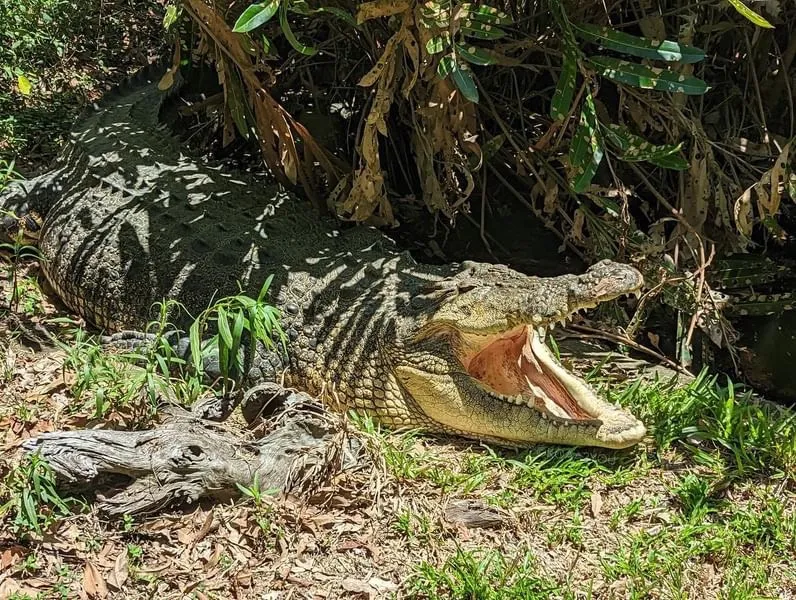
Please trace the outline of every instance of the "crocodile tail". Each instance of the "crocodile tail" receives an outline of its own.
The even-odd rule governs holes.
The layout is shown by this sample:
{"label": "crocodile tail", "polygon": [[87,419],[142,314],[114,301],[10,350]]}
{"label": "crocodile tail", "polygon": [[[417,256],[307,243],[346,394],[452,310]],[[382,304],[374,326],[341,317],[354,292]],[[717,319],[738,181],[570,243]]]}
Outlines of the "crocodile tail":
{"label": "crocodile tail", "polygon": [[[171,65],[171,60],[162,59],[142,68],[109,91],[99,100],[84,107],[71,133],[71,141],[53,165],[52,170],[26,180],[13,181],[0,191],[0,241],[5,241],[14,232],[18,230],[18,224],[32,213],[45,218],[54,204],[60,200],[64,192],[76,178],[81,178],[86,170],[80,148],[76,148],[75,141],[81,138],[92,139],[96,134],[96,119],[98,115],[120,109],[129,117],[134,119],[139,129],[149,133],[152,145],[173,145],[174,141],[167,133],[160,130],[159,123],[160,108],[164,101],[179,90],[184,81],[179,69],[175,75],[173,84],[167,91],[159,90],[158,84]],[[137,99],[132,106],[127,105],[127,99],[135,95]]]}
{"label": "crocodile tail", "polygon": [[[157,86],[164,75],[171,67],[171,59],[161,58],[160,59],[143,67],[113,87],[98,100],[86,105],[76,121],[78,123],[96,113],[114,106],[133,92],[150,85]],[[167,91],[160,91],[161,101],[178,92],[183,82],[179,69],[175,76],[173,85]]]}

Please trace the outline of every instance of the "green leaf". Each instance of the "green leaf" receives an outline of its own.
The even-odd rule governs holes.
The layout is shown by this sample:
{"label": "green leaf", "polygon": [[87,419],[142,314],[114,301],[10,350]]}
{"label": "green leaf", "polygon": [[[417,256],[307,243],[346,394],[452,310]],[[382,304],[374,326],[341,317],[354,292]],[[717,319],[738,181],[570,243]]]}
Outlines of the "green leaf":
{"label": "green leaf", "polygon": [[464,66],[459,64],[453,54],[442,57],[438,66],[438,74],[443,78],[449,75],[457,88],[466,99],[474,103],[478,103],[479,99],[478,90],[470,72]]}
{"label": "green leaf", "polygon": [[606,27],[600,27],[588,24],[572,24],[574,31],[585,40],[597,43],[606,48],[642,58],[689,63],[699,62],[705,58],[705,52],[698,48],[677,43],[673,41],[655,41],[635,36]]}
{"label": "green leaf", "polygon": [[429,55],[437,54],[443,52],[447,48],[449,44],[450,36],[446,34],[445,36],[436,36],[429,39],[426,43],[426,50]]}
{"label": "green leaf", "polygon": [[550,117],[557,121],[564,119],[570,110],[576,84],[577,72],[577,55],[575,50],[567,46],[564,51],[564,60],[562,65],[562,69],[551,104]]}
{"label": "green leaf", "polygon": [[287,4],[282,4],[279,17],[280,19],[280,25],[286,38],[292,47],[298,52],[307,56],[311,56],[319,52],[316,48],[302,44],[294,35],[287,19]]}
{"label": "green leaf", "polygon": [[290,11],[299,14],[306,16],[309,16],[320,13],[328,13],[341,19],[354,27],[358,27],[355,17],[349,12],[343,9],[335,7],[321,7],[312,9],[304,0],[292,2],[289,7]]}
{"label": "green leaf", "polygon": [[756,13],[749,8],[740,0],[728,0],[730,4],[734,7],[736,11],[754,24],[760,27],[772,29],[775,27],[772,24],[760,15]]}
{"label": "green leaf", "polygon": [[682,144],[671,145],[673,144],[655,145],[632,133],[627,127],[616,124],[610,124],[602,128],[606,140],[610,142],[619,149],[621,159],[627,162],[634,162],[647,161],[667,169],[680,170],[688,169],[688,163],[680,153]]}
{"label": "green leaf", "polygon": [[456,44],[457,54],[470,63],[482,66],[493,64],[495,64],[496,61],[488,50],[474,46],[464,46],[460,44]]}
{"label": "green leaf", "polygon": [[280,0],[268,0],[268,1],[251,5],[240,15],[231,31],[238,33],[245,33],[253,30],[269,21],[276,13],[280,6]]}
{"label": "green leaf", "polygon": [[604,154],[599,134],[596,112],[592,96],[588,93],[585,99],[578,126],[572,140],[569,153],[569,161],[572,168],[572,172],[570,185],[575,193],[582,193],[587,189],[596,173]]}
{"label": "green leaf", "polygon": [[274,275],[272,274],[267,277],[262,286],[258,294],[257,301],[258,303],[262,302],[265,298],[272,283]]}
{"label": "green leaf", "polygon": [[[475,7],[472,3],[464,3],[460,7],[468,12],[470,21],[487,24],[493,26],[507,25],[512,23],[512,19],[505,13],[495,8],[489,6],[483,5]],[[463,18],[463,23],[466,22]]]}
{"label": "green leaf", "polygon": [[652,89],[689,95],[702,95],[710,89],[704,81],[695,77],[678,74],[668,70],[650,67],[643,65],[605,56],[597,56],[588,58],[591,64],[599,74],[615,81],[644,89]]}
{"label": "green leaf", "polygon": [[241,309],[236,311],[232,334],[233,343],[231,349],[231,354],[235,363],[237,371],[240,371],[238,356],[242,341],[242,335],[244,328],[245,315],[243,310]]}
{"label": "green leaf", "polygon": [[222,306],[218,306],[218,315],[217,322],[220,335],[224,344],[227,348],[231,348],[233,345],[233,340],[226,311]]}
{"label": "green leaf", "polygon": [[422,16],[428,19],[435,21],[442,19],[447,19],[449,15],[449,9],[443,8],[439,2],[429,1],[424,4],[420,7]]}
{"label": "green leaf", "polygon": [[482,146],[483,157],[485,162],[491,159],[500,151],[506,140],[506,134],[499,134],[486,141]]}
{"label": "green leaf", "polygon": [[202,373],[203,369],[202,352],[200,333],[199,329],[200,325],[199,320],[195,320],[192,324],[189,330],[189,336],[191,352],[192,363],[195,373]]}
{"label": "green leaf", "polygon": [[229,368],[229,347],[223,344],[219,344],[218,349],[219,371],[224,378],[229,378],[231,374]]}
{"label": "green leaf", "polygon": [[358,26],[357,22],[354,16],[346,10],[335,7],[328,6],[330,7],[322,7],[315,10],[314,12],[326,12],[331,14],[335,16],[344,21],[353,27],[357,28]]}
{"label": "green leaf", "polygon": [[170,4],[167,8],[163,20],[163,26],[165,30],[169,30],[173,24],[177,21],[181,13],[181,7],[174,4]]}
{"label": "green leaf", "polygon": [[504,30],[493,26],[475,21],[466,20],[461,24],[460,29],[465,36],[482,40],[496,40],[505,37],[506,33]]}
{"label": "green leaf", "polygon": [[651,156],[645,160],[663,168],[674,170],[683,171],[688,170],[689,166],[687,160],[679,154],[669,154],[671,155],[655,156]]}
{"label": "green leaf", "polygon": [[18,88],[21,94],[25,96],[30,95],[32,88],[32,84],[30,80],[24,75],[18,75],[17,80]]}

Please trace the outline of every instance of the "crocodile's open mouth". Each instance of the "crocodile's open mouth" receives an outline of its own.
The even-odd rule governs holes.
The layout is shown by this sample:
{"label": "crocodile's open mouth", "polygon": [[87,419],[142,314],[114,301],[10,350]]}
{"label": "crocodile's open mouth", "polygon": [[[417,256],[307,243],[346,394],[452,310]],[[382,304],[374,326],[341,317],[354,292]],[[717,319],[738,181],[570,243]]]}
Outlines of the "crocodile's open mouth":
{"label": "crocodile's open mouth", "polygon": [[588,385],[559,364],[544,342],[545,329],[524,325],[502,333],[486,335],[464,334],[464,346],[461,361],[469,375],[474,378],[491,393],[511,403],[536,409],[545,417],[581,422],[599,420],[598,407],[602,405]]}

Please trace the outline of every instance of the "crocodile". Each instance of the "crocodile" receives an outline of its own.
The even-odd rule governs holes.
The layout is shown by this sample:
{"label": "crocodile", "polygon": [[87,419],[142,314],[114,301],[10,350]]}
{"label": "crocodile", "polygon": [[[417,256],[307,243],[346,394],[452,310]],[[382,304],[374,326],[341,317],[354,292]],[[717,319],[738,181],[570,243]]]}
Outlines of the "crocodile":
{"label": "crocodile", "polygon": [[64,304],[104,331],[144,330],[153,317],[153,306],[165,299],[176,299],[190,314],[197,315],[215,298],[244,292],[255,296],[266,277],[273,274],[269,300],[278,308],[288,341],[286,350],[258,347],[244,385],[274,380],[319,396],[333,407],[366,413],[386,427],[419,429],[517,447],[541,443],[623,448],[637,444],[647,431],[632,413],[601,398],[585,380],[563,366],[546,344],[547,332],[576,312],[639,290],[644,280],[635,268],[603,259],[583,273],[543,278],[522,274],[506,266],[473,262],[439,265],[420,264],[383,232],[363,225],[347,226],[314,210],[310,203],[259,174],[224,171],[220,166],[187,155],[161,115],[171,93],[159,90],[158,78],[150,69],[107,97],[78,120],[62,153],[48,173],[10,185],[0,197],[0,208],[21,216],[39,214],[43,221],[38,236],[44,276]]}

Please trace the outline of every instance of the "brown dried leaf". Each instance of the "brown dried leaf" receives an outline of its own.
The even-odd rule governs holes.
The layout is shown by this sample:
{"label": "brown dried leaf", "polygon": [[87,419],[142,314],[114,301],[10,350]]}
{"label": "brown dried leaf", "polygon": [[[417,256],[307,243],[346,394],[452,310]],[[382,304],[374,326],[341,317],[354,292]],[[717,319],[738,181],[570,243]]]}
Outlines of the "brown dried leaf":
{"label": "brown dried leaf", "polygon": [[639,20],[639,27],[644,38],[661,41],[667,39],[667,34],[663,16],[654,14],[652,15],[645,16]]}
{"label": "brown dried leaf", "polygon": [[571,233],[571,238],[575,241],[581,243],[585,243],[584,229],[585,221],[585,213],[580,207],[575,212],[573,218],[573,223]]}
{"label": "brown dried leaf", "polygon": [[544,212],[549,215],[551,215],[556,211],[558,204],[559,187],[555,181],[551,179],[547,183],[547,188],[544,197]]}
{"label": "brown dried leaf", "polygon": [[401,13],[409,9],[410,5],[409,0],[375,0],[360,4],[357,14],[357,23],[361,24],[366,21],[376,18],[390,16]]}
{"label": "brown dried leaf", "polygon": [[752,233],[753,217],[752,203],[751,200],[752,187],[746,189],[742,195],[736,201],[734,207],[734,220],[739,232],[745,236],[750,237]]}
{"label": "brown dried leaf", "polygon": [[[419,77],[421,68],[420,61],[420,53],[418,41],[414,35],[409,31],[407,26],[407,32],[402,41],[405,53],[409,58],[412,65],[411,72],[405,78],[401,90],[402,95],[408,99]],[[412,18],[412,12],[407,12],[407,20]]]}
{"label": "brown dried leaf", "polygon": [[603,500],[601,495],[599,491],[593,491],[590,498],[590,506],[593,517],[598,517],[601,513],[603,504]]}
{"label": "brown dried leaf", "polygon": [[108,590],[104,579],[101,574],[93,563],[89,561],[86,565],[83,576],[83,589],[88,596],[92,598],[98,598],[102,599],[108,597]]}
{"label": "brown dried leaf", "polygon": [[108,584],[117,589],[121,589],[128,577],[129,571],[128,558],[126,548],[122,548],[114,563],[114,566],[108,577]]}
{"label": "brown dried leaf", "polygon": [[24,557],[28,554],[28,549],[19,545],[13,545],[6,548],[0,554],[0,572],[6,571],[10,567],[22,561]]}
{"label": "brown dried leaf", "polygon": [[782,188],[788,168],[790,159],[790,155],[791,141],[784,146],[774,165],[769,173],[770,185],[770,192],[768,206],[766,207],[769,215],[777,215],[779,212]]}
{"label": "brown dried leaf", "polygon": [[686,198],[690,199],[683,203],[682,209],[685,218],[696,230],[700,230],[705,222],[707,217],[710,187],[708,180],[708,168],[707,156],[708,150],[697,144],[694,149],[694,154],[692,159],[686,186]]}

